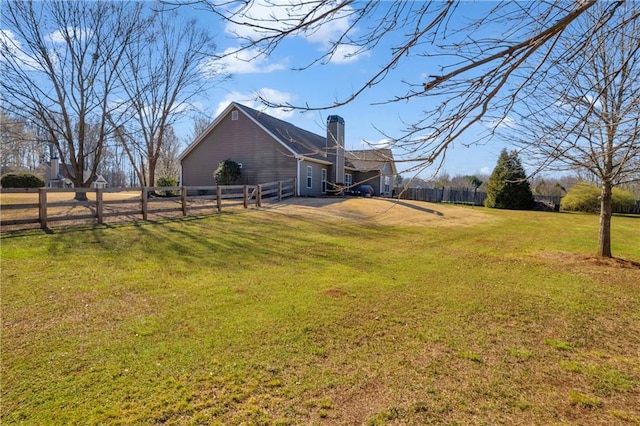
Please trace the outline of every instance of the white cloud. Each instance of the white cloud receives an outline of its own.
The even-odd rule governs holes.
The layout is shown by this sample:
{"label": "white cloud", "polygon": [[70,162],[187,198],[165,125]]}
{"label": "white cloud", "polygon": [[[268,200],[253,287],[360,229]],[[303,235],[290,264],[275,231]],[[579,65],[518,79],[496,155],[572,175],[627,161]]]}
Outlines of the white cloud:
{"label": "white cloud", "polygon": [[517,125],[516,121],[510,117],[506,116],[507,117],[497,118],[487,122],[485,126],[490,129],[507,128],[514,129]]}
{"label": "white cloud", "polygon": [[393,145],[393,141],[390,139],[385,138],[374,142],[362,139],[361,143],[365,149],[376,149],[391,148]]}
{"label": "white cloud", "polygon": [[490,174],[492,170],[490,167],[486,166],[485,166],[479,169],[482,174]]}
{"label": "white cloud", "polygon": [[[22,43],[17,39],[12,31],[8,30],[0,30],[0,47],[4,52],[9,52],[19,67],[23,69],[40,70],[42,69],[37,61],[37,60],[25,53],[22,49]],[[0,60],[2,60],[1,56]]]}
{"label": "white cloud", "polygon": [[[317,5],[304,0],[275,1],[271,0],[258,0],[250,3],[250,6],[237,8],[227,12],[233,15],[234,22],[227,22],[225,28],[226,32],[243,39],[256,40],[285,31],[289,31],[302,20],[310,22],[328,12],[333,5],[328,4],[314,10]],[[329,14],[325,17],[303,31],[293,32],[292,35],[302,37],[308,42],[319,45],[322,50],[327,51],[334,46],[343,34],[351,29],[351,16],[353,8],[346,6],[334,14]],[[336,64],[347,64],[369,56],[371,53],[354,45],[340,43],[336,45],[333,54],[328,62]],[[241,67],[240,71],[251,72],[257,72],[250,67]]]}
{"label": "white cloud", "polygon": [[85,40],[91,36],[93,32],[91,30],[83,29],[72,27],[67,27],[64,33],[62,30],[57,30],[45,36],[45,40],[55,44],[65,43],[65,34],[69,34],[73,40]]}
{"label": "white cloud", "polygon": [[[333,5],[328,4],[315,10],[317,4],[303,0],[257,0],[227,11],[227,15],[233,15],[233,22],[227,21],[225,31],[230,34],[244,38],[255,40],[278,32],[291,30],[295,25],[303,19],[308,22],[313,20],[328,12]],[[352,12],[352,8],[346,7],[336,14],[330,15],[307,29],[304,33],[297,33],[297,35],[302,36],[314,43],[322,43],[333,40],[349,28],[350,24],[348,15]]]}
{"label": "white cloud", "polygon": [[220,58],[210,58],[203,61],[200,65],[201,71],[207,76],[214,76],[222,73],[237,74],[264,73],[268,73],[286,68],[286,63],[277,63],[269,64],[267,55],[261,53],[256,49],[249,49],[234,53],[235,48],[228,48],[222,53]]}
{"label": "white cloud", "polygon": [[363,51],[360,47],[353,45],[341,44],[337,46],[329,62],[336,64],[344,64],[354,62],[362,58],[370,56],[370,51],[365,50]]}
{"label": "white cloud", "polygon": [[232,102],[237,102],[257,110],[262,111],[274,117],[284,120],[291,118],[294,114],[294,110],[286,110],[274,108],[268,108],[261,103],[258,99],[261,97],[273,103],[284,104],[294,101],[296,96],[290,93],[284,92],[269,88],[263,88],[253,93],[231,92],[225,96],[223,100],[218,103],[214,116],[216,117]]}

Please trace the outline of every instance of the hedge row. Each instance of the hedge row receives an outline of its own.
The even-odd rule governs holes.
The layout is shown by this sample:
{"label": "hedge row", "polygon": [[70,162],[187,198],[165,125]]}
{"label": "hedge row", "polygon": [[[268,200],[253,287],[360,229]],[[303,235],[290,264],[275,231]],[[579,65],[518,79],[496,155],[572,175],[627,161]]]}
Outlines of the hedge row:
{"label": "hedge row", "polygon": [[45,183],[43,179],[36,175],[29,173],[7,173],[0,178],[0,183],[3,188],[37,188],[44,187]]}

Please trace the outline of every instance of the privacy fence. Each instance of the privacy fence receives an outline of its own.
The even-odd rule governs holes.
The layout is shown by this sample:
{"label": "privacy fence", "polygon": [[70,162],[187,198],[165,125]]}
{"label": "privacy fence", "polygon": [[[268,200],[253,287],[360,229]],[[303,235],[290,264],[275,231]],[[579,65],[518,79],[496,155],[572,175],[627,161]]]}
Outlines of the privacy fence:
{"label": "privacy fence", "polygon": [[[70,189],[50,188],[18,189],[0,189],[1,199],[0,225],[4,231],[8,227],[20,225],[37,224],[45,230],[51,222],[64,221],[78,221],[102,224],[109,218],[118,217],[122,220],[149,220],[150,216],[183,216],[219,212],[228,207],[247,208],[251,206],[261,207],[263,202],[276,202],[295,195],[296,179],[287,180],[257,185],[154,187],[93,189],[89,188],[74,188]],[[86,194],[87,201],[76,201],[76,194]]]}
{"label": "privacy fence", "polygon": [[407,188],[399,192],[399,198],[403,199],[441,203],[449,203],[475,205],[482,206],[486,197],[486,193],[477,190],[473,188],[451,188],[444,187],[440,188]]}
{"label": "privacy fence", "polygon": [[[485,192],[475,190],[474,188],[444,188],[407,188],[398,192],[399,198],[403,199],[441,203],[450,203],[483,206],[487,195]],[[551,210],[559,211],[560,202],[562,197],[558,196],[550,196],[534,195],[535,201],[544,205]],[[634,206],[618,206],[614,207],[614,213],[627,214],[640,214],[640,200],[637,200]]]}

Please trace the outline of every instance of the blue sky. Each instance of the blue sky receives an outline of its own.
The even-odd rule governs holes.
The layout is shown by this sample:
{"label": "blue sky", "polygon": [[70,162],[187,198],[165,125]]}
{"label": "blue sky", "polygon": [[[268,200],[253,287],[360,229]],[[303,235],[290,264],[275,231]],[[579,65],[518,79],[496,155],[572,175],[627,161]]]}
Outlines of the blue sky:
{"label": "blue sky", "polygon": [[[337,58],[324,65],[316,65],[302,71],[291,69],[306,65],[322,54],[326,39],[333,37],[342,29],[339,22],[328,28],[323,28],[311,37],[293,37],[286,40],[268,57],[262,56],[250,62],[228,58],[225,65],[233,77],[213,88],[200,100],[204,113],[212,119],[232,100],[259,109],[265,109],[256,99],[257,92],[275,102],[321,106],[345,98],[388,59],[388,42],[355,57]],[[313,132],[323,135],[326,115],[337,114],[346,119],[346,149],[362,149],[368,147],[367,143],[379,143],[385,139],[377,128],[392,136],[400,136],[404,127],[403,121],[410,122],[420,115],[421,110],[435,107],[424,101],[375,105],[371,103],[383,101],[396,94],[402,94],[406,88],[403,82],[422,83],[428,75],[438,74],[440,65],[431,58],[409,56],[380,84],[374,87],[346,106],[317,112],[265,110],[266,112]],[[486,129],[486,125],[477,125],[449,150],[442,170],[453,176],[491,172],[504,145],[496,140],[486,144],[467,147],[463,145],[473,142]],[[236,47],[240,44],[233,31],[248,34],[244,28],[225,25],[210,12],[183,8],[179,12],[197,19],[213,31],[220,53]],[[468,2],[461,5],[455,15],[459,19],[470,18],[488,10],[493,4],[489,2]],[[178,133],[186,135],[191,130],[185,125],[177,127]],[[428,177],[436,170],[432,168],[422,171],[421,176]],[[400,172],[406,166],[399,165]]]}
{"label": "blue sky", "polygon": [[[259,94],[273,102],[290,103],[296,105],[324,106],[347,97],[388,62],[390,48],[401,34],[388,37],[373,49],[357,55],[336,55],[324,64],[315,65],[299,72],[292,68],[306,66],[327,51],[327,40],[335,40],[350,23],[347,19],[340,19],[319,28],[311,34],[293,36],[287,39],[269,56],[248,52],[244,58],[226,57],[224,65],[233,78],[221,82],[191,101],[204,116],[211,121],[233,100],[261,110],[318,134],[325,134],[326,116],[336,114],[342,116],[346,124],[346,149],[363,149],[375,144],[384,144],[385,134],[400,138],[407,123],[415,122],[422,113],[436,107],[434,99],[423,98],[407,103],[401,102],[376,104],[405,93],[407,87],[405,82],[420,84],[427,81],[429,75],[440,74],[443,58],[426,58],[415,54],[404,57],[382,82],[366,91],[352,102],[342,107],[313,112],[290,111],[267,109],[256,100]],[[493,168],[504,144],[497,140],[481,145],[473,144],[489,126],[489,122],[476,125],[449,148],[441,171],[451,175],[488,174]],[[235,49],[239,46],[238,34],[249,36],[252,32],[245,26],[234,26],[224,22],[210,11],[183,6],[176,11],[186,18],[195,19],[215,37],[219,54]],[[465,20],[484,15],[496,4],[488,2],[461,2],[450,24],[454,27]],[[176,132],[188,145],[193,129],[192,119],[184,119],[175,125]],[[274,8],[260,8],[257,0],[258,7],[249,12],[257,16],[270,16]],[[428,178],[438,170],[433,167],[420,173],[421,177]],[[203,70],[220,67],[218,63],[202,64]],[[397,166],[400,173],[414,164],[404,163]],[[342,45],[340,53],[350,53],[350,47]],[[2,37],[14,37],[9,33],[0,31]],[[357,25],[365,26],[372,23],[364,22]],[[403,174],[408,178],[415,172]]]}

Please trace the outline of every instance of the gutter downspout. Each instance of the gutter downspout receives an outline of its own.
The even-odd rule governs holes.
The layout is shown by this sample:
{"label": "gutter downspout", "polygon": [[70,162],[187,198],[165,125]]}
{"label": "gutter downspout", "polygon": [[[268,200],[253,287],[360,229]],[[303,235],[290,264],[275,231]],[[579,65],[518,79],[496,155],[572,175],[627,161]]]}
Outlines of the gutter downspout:
{"label": "gutter downspout", "polygon": [[299,155],[296,155],[297,164],[297,168],[296,191],[296,196],[300,198],[300,184],[301,180],[300,171],[300,165],[303,159],[303,157]]}

